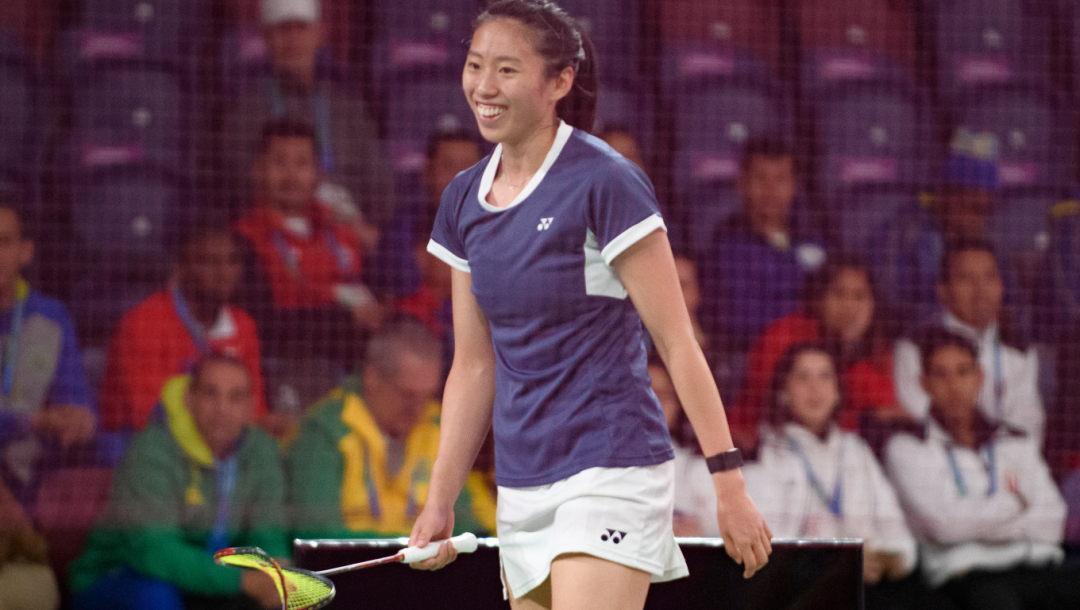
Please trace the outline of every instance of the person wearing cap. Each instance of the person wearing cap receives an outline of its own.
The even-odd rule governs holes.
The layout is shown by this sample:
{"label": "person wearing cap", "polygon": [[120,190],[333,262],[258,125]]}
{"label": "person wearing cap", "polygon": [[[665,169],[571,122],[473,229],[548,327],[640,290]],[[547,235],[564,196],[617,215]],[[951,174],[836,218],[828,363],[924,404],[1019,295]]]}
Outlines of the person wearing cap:
{"label": "person wearing cap", "polygon": [[220,146],[225,173],[225,184],[236,202],[250,201],[247,179],[262,126],[269,120],[289,118],[310,123],[316,127],[318,157],[324,179],[319,189],[319,199],[330,208],[341,222],[354,226],[370,248],[376,239],[373,229],[386,223],[393,213],[395,199],[391,172],[377,140],[377,131],[360,92],[351,87],[341,67],[333,65],[322,51],[323,21],[319,0],[261,0],[263,33],[271,63],[265,73],[244,83],[227,103]]}
{"label": "person wearing cap", "polygon": [[[959,239],[987,239],[986,228],[1000,185],[1000,177],[997,162],[997,137],[990,132],[972,132],[961,126],[956,132],[940,171],[939,181],[935,191],[920,194],[916,203],[885,224],[876,238],[871,241],[872,259],[884,302],[893,303],[897,311],[907,322],[922,320],[936,311],[940,261],[948,242]],[[1007,258],[999,257],[1005,289],[1005,302],[1019,313],[1020,291],[1011,264]],[[1023,331],[1027,332],[1030,323],[1025,317],[1017,322]]]}

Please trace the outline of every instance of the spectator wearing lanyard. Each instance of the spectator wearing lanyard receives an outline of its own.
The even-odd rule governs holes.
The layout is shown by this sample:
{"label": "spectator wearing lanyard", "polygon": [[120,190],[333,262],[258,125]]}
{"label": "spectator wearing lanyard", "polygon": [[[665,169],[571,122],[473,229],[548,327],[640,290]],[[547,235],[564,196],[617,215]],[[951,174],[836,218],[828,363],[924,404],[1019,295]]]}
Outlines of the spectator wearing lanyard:
{"label": "spectator wearing lanyard", "polygon": [[272,579],[261,573],[216,565],[212,553],[226,546],[259,546],[274,557],[288,557],[283,504],[285,485],[276,443],[253,425],[253,381],[244,363],[227,355],[210,355],[196,363],[191,374],[172,378],[164,387],[157,416],[134,438],[116,472],[109,504],[102,520],[91,533],[84,554],[69,568],[75,610],[114,610],[208,608],[281,608],[281,600]]}
{"label": "spectator wearing lanyard", "polygon": [[174,281],[136,306],[122,318],[110,342],[100,401],[102,430],[131,433],[145,428],[164,384],[171,377],[189,372],[196,361],[212,353],[224,353],[243,361],[252,377],[255,417],[262,419],[267,413],[258,339],[254,319],[234,304],[242,273],[241,255],[236,236],[225,226],[200,226],[192,229],[181,246]]}
{"label": "spectator wearing lanyard", "polygon": [[361,234],[370,234],[371,225],[382,226],[391,218],[394,207],[392,173],[386,163],[378,142],[376,129],[360,93],[347,85],[348,80],[339,67],[331,65],[322,51],[323,30],[319,0],[262,0],[263,35],[270,58],[269,70],[241,86],[229,103],[224,116],[221,148],[230,178],[227,185],[244,201],[249,200],[245,178],[260,128],[266,121],[286,118],[307,122],[315,127],[317,158],[323,173],[319,199],[328,205],[336,219],[361,230]]}
{"label": "spectator wearing lanyard", "polygon": [[253,175],[259,194],[250,213],[238,220],[236,230],[246,240],[245,267],[241,301],[257,322],[264,349],[269,355],[290,357],[312,355],[337,359],[349,364],[360,334],[381,324],[384,310],[362,282],[363,251],[355,234],[333,221],[315,201],[320,172],[316,159],[316,137],[310,125],[290,120],[271,121],[264,127]]}
{"label": "spectator wearing lanyard", "polygon": [[977,407],[984,375],[976,349],[966,337],[942,328],[928,328],[918,335],[922,371],[920,383],[930,399],[929,418],[920,433],[897,434],[887,444],[885,464],[921,546],[922,571],[931,586],[940,587],[964,609],[979,610],[1080,607],[1080,569],[1060,566],[1064,555],[1061,545],[1066,507],[1035,442],[1020,430],[988,421]]}
{"label": "spectator wearing lanyard", "polygon": [[67,310],[60,302],[32,290],[20,273],[33,259],[33,241],[27,237],[18,207],[12,202],[0,199],[0,356],[0,479],[25,509],[30,510],[43,469],[59,465],[67,457],[60,452],[92,440],[96,426],[96,409],[83,374],[74,326]]}
{"label": "spectator wearing lanyard", "polygon": [[820,340],[792,344],[778,359],[765,400],[762,441],[756,461],[745,466],[746,488],[772,527],[775,536],[785,538],[862,538],[864,542],[863,577],[866,587],[866,609],[922,609],[942,607],[943,602],[912,576],[917,561],[916,542],[908,528],[894,490],[867,443],[857,435],[840,429],[835,419],[843,400],[839,369],[830,346]]}
{"label": "spectator wearing lanyard", "polygon": [[[965,337],[975,344],[981,369],[986,372],[978,404],[982,414],[992,422],[1006,424],[1023,431],[1039,444],[1043,442],[1045,414],[1038,388],[1038,356],[1034,347],[1027,344],[1019,337],[1008,311],[1003,306],[1003,283],[998,260],[992,245],[984,240],[970,239],[950,242],[942,259],[940,277],[937,291],[942,310],[928,321],[928,326],[942,326]],[[911,338],[901,338],[896,345],[894,355],[894,376],[896,392],[902,407],[917,419],[926,419],[931,399],[919,384],[920,370],[919,348]]]}

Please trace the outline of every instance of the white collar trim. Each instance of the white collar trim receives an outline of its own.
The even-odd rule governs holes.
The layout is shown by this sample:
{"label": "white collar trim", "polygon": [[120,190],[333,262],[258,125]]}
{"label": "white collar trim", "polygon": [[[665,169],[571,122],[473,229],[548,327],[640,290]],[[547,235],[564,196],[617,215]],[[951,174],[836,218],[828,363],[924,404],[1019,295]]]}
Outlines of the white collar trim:
{"label": "white collar trim", "polygon": [[502,155],[502,144],[498,145],[493,152],[483,174],[478,192],[478,200],[482,208],[490,212],[501,212],[514,207],[522,202],[536,189],[558,157],[569,139],[573,131],[573,127],[561,120],[556,137],[541,166],[524,188],[506,208],[502,208],[491,205],[486,200],[491,190],[493,183]]}

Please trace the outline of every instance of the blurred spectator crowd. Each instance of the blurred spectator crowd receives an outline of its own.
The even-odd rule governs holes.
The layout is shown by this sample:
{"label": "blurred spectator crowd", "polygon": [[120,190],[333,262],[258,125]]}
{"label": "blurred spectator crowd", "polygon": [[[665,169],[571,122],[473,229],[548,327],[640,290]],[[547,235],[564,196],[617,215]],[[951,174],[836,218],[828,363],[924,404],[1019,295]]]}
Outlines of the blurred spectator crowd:
{"label": "blurred spectator crowd", "polygon": [[[488,153],[460,91],[460,67],[479,0],[351,1],[339,0],[19,0],[0,6],[0,609],[274,607],[277,593],[267,578],[214,565],[214,549],[252,544],[287,560],[290,538],[407,536],[423,502],[438,439],[439,400],[453,347],[449,268],[425,252],[440,196],[453,177]],[[1080,228],[1075,111],[1080,93],[1080,6],[1066,0],[567,0],[560,2],[593,36],[602,64],[596,135],[650,173],[665,211],[686,305],[725,402],[735,441],[747,454],[746,485],[778,537],[863,537],[867,608],[1080,608]],[[677,535],[717,535],[712,484],[662,361],[652,359],[649,370],[676,447]],[[456,508],[457,530],[494,534],[493,458],[487,444]]]}

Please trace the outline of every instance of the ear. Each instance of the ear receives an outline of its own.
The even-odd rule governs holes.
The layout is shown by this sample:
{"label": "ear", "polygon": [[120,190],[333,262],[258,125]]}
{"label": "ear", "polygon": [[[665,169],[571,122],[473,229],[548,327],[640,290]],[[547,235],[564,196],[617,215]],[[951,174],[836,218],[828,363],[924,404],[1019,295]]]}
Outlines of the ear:
{"label": "ear", "polygon": [[575,70],[571,67],[565,67],[556,78],[554,82],[554,88],[552,92],[552,99],[557,102],[569,94],[573,86],[575,75]]}

